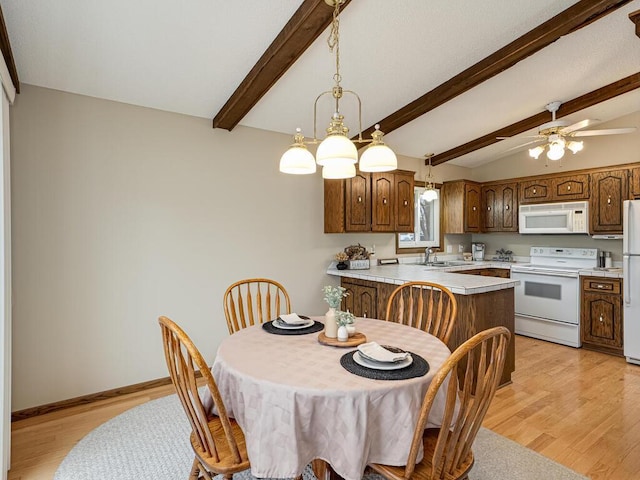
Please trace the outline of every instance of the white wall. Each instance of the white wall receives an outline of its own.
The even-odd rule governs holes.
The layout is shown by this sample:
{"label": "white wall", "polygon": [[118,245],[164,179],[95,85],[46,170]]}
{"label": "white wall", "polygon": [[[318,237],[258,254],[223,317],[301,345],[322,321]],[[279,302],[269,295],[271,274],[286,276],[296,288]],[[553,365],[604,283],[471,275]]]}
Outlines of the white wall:
{"label": "white wall", "polygon": [[[320,287],[337,281],[324,273],[334,254],[350,244],[376,245],[380,254],[393,254],[394,235],[323,235],[323,193],[321,176],[291,176],[278,173],[278,160],[291,141],[291,137],[238,126],[233,132],[212,129],[210,120],[179,115],[24,85],[12,110],[12,180],[14,316],[13,347],[13,411],[167,376],[157,322],[158,315],[167,315],[183,325],[206,357],[212,360],[219,342],[228,335],[221,300],[226,286],[239,279],[256,276],[272,277],[283,283],[291,295],[295,312],[320,315],[326,311]],[[402,168],[420,168],[421,160],[400,158]]]}

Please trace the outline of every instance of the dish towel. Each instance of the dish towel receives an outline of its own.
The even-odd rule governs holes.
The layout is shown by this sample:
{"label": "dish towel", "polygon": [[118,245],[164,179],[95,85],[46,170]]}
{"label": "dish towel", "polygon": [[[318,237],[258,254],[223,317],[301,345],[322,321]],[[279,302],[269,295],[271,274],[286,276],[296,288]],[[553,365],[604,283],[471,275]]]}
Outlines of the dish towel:
{"label": "dish towel", "polygon": [[408,352],[393,353],[380,345],[376,342],[369,342],[360,345],[356,348],[366,356],[380,362],[397,362],[405,359],[409,356]]}
{"label": "dish towel", "polygon": [[309,321],[308,319],[304,319],[299,317],[296,313],[292,313],[290,314],[283,314],[279,316],[280,320],[286,324],[291,325],[299,325],[308,323]]}

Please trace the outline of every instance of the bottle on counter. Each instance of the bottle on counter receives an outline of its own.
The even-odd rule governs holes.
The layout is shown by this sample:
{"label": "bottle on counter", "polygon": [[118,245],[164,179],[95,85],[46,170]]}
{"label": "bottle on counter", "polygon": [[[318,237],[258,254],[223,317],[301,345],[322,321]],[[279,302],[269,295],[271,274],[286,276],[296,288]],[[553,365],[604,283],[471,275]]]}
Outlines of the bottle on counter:
{"label": "bottle on counter", "polygon": [[604,268],[605,266],[605,253],[604,251],[600,251],[599,253],[598,260],[598,267],[600,268]]}
{"label": "bottle on counter", "polygon": [[612,266],[612,260],[611,253],[612,252],[609,251],[605,252],[605,263],[604,267],[607,268],[611,268]]}

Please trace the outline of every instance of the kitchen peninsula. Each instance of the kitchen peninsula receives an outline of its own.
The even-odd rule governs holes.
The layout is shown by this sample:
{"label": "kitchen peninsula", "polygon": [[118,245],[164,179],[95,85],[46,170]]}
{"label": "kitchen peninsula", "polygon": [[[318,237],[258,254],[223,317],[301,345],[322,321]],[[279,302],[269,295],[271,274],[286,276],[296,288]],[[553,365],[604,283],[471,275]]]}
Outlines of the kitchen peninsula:
{"label": "kitchen peninsula", "polygon": [[[381,318],[385,316],[387,300],[392,292],[397,286],[410,281],[424,281],[436,283],[446,287],[454,293],[458,304],[458,313],[456,323],[448,346],[452,351],[469,338],[480,331],[496,326],[505,326],[514,334],[514,288],[518,281],[506,278],[468,274],[477,269],[487,269],[486,263],[449,268],[445,271],[441,268],[430,268],[424,265],[405,264],[374,266],[367,270],[341,270],[331,267],[327,270],[327,274],[341,277],[341,285],[348,290],[347,308],[358,316]],[[515,367],[515,349],[513,340],[509,347],[501,384],[509,383]]]}

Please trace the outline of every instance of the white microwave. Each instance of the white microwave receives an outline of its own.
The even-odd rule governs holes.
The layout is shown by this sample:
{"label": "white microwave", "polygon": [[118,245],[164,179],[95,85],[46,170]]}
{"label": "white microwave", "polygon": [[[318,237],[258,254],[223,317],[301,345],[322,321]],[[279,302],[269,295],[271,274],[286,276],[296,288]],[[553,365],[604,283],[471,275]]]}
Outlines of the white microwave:
{"label": "white microwave", "polygon": [[519,233],[524,234],[588,234],[588,202],[567,202],[565,203],[557,203],[526,205],[519,206]]}

